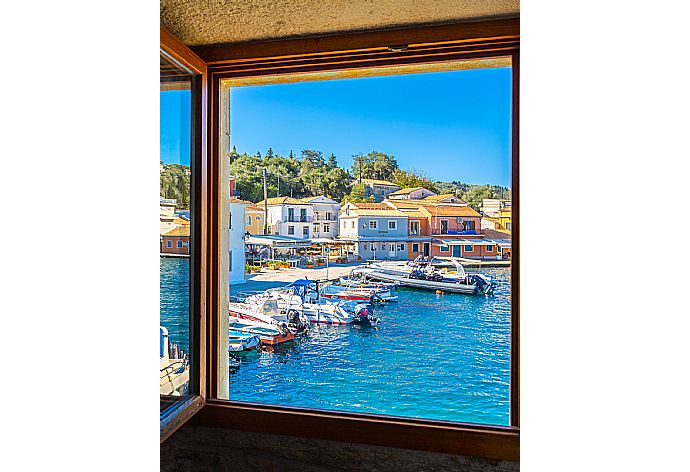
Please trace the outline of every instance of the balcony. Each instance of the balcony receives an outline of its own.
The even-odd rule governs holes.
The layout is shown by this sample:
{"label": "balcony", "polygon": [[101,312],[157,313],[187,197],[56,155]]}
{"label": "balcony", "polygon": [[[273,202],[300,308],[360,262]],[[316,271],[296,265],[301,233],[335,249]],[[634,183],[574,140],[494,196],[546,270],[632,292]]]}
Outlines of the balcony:
{"label": "balcony", "polygon": [[316,213],[313,218],[313,221],[328,222],[333,222],[337,221],[335,213],[328,216]]}
{"label": "balcony", "polygon": [[288,216],[285,222],[295,222],[302,223],[311,222],[313,221],[313,217],[309,216],[289,215]]}

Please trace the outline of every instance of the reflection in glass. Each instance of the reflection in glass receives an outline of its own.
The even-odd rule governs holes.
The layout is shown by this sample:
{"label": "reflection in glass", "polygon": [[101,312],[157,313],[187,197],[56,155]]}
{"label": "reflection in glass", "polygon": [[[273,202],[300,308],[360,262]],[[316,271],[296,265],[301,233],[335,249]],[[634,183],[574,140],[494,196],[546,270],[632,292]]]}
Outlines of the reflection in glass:
{"label": "reflection in glass", "polygon": [[161,55],[160,66],[160,281],[160,378],[161,416],[165,409],[190,394],[190,364],[188,355],[190,342],[190,281],[191,173],[191,74]]}

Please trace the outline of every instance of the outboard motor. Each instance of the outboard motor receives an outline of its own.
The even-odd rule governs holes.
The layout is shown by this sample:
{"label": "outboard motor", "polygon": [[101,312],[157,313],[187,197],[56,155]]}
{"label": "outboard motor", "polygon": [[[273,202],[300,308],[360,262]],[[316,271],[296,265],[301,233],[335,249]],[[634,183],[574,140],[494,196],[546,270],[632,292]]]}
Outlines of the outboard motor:
{"label": "outboard motor", "polygon": [[379,323],[379,319],[373,316],[373,305],[369,304],[362,304],[357,304],[354,308],[354,316],[353,323],[358,324],[370,325]]}
{"label": "outboard motor", "polygon": [[494,285],[490,279],[479,274],[472,274],[468,276],[468,282],[472,284],[472,283],[477,285],[479,291],[487,295],[492,294],[494,289]]}
{"label": "outboard motor", "polygon": [[294,309],[290,309],[287,314],[288,321],[288,325],[295,334],[307,331],[310,326],[308,318],[303,314]]}

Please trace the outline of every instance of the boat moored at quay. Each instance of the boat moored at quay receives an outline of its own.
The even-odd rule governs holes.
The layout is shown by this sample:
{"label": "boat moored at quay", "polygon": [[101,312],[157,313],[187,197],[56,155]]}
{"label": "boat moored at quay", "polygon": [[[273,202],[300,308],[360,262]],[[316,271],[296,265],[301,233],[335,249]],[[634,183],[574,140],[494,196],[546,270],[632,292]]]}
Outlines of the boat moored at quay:
{"label": "boat moored at quay", "polygon": [[398,284],[399,286],[425,290],[438,291],[474,295],[489,295],[493,293],[495,285],[491,278],[485,275],[476,273],[467,273],[460,263],[454,262],[456,273],[450,276],[446,271],[440,271],[427,262],[392,263],[373,262],[366,266],[353,269],[351,276],[366,280],[379,281]]}

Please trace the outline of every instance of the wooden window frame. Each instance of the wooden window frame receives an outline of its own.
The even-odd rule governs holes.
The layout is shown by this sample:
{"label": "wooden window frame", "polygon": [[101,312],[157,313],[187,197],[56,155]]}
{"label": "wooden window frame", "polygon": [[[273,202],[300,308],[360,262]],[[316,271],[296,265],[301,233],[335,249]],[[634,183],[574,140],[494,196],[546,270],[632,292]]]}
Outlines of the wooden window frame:
{"label": "wooden window frame", "polygon": [[[503,460],[519,461],[519,129],[519,18],[491,20],[293,39],[240,43],[214,47],[198,47],[186,53],[202,60],[207,68],[203,75],[207,102],[208,163],[205,178],[208,195],[207,284],[205,288],[207,312],[205,342],[199,349],[205,353],[205,387],[202,398],[206,401],[194,420],[195,424],[249,431],[449,453]],[[221,187],[219,140],[221,111],[220,101],[222,79],[259,78],[267,83],[289,74],[344,72],[357,76],[366,76],[363,72],[374,68],[417,65],[437,65],[443,70],[442,63],[474,59],[489,59],[510,56],[512,71],[512,181],[513,220],[511,290],[511,331],[510,426],[482,425],[308,409],[222,400],[218,399],[220,319],[225,310],[220,310],[221,288],[218,262],[221,250],[219,246]]]}
{"label": "wooden window frame", "polygon": [[183,399],[161,397],[161,402],[171,404],[161,415],[160,426],[160,439],[161,443],[203,408],[207,397],[206,386],[206,344],[207,302],[207,238],[208,224],[207,215],[208,197],[206,168],[208,164],[207,153],[207,68],[205,62],[161,26],[160,33],[160,52],[171,62],[189,71],[192,75],[191,87],[192,155],[190,160],[192,180],[190,190],[192,205],[191,212],[189,252],[191,265],[190,284],[190,328],[189,332],[190,386],[190,396]]}

